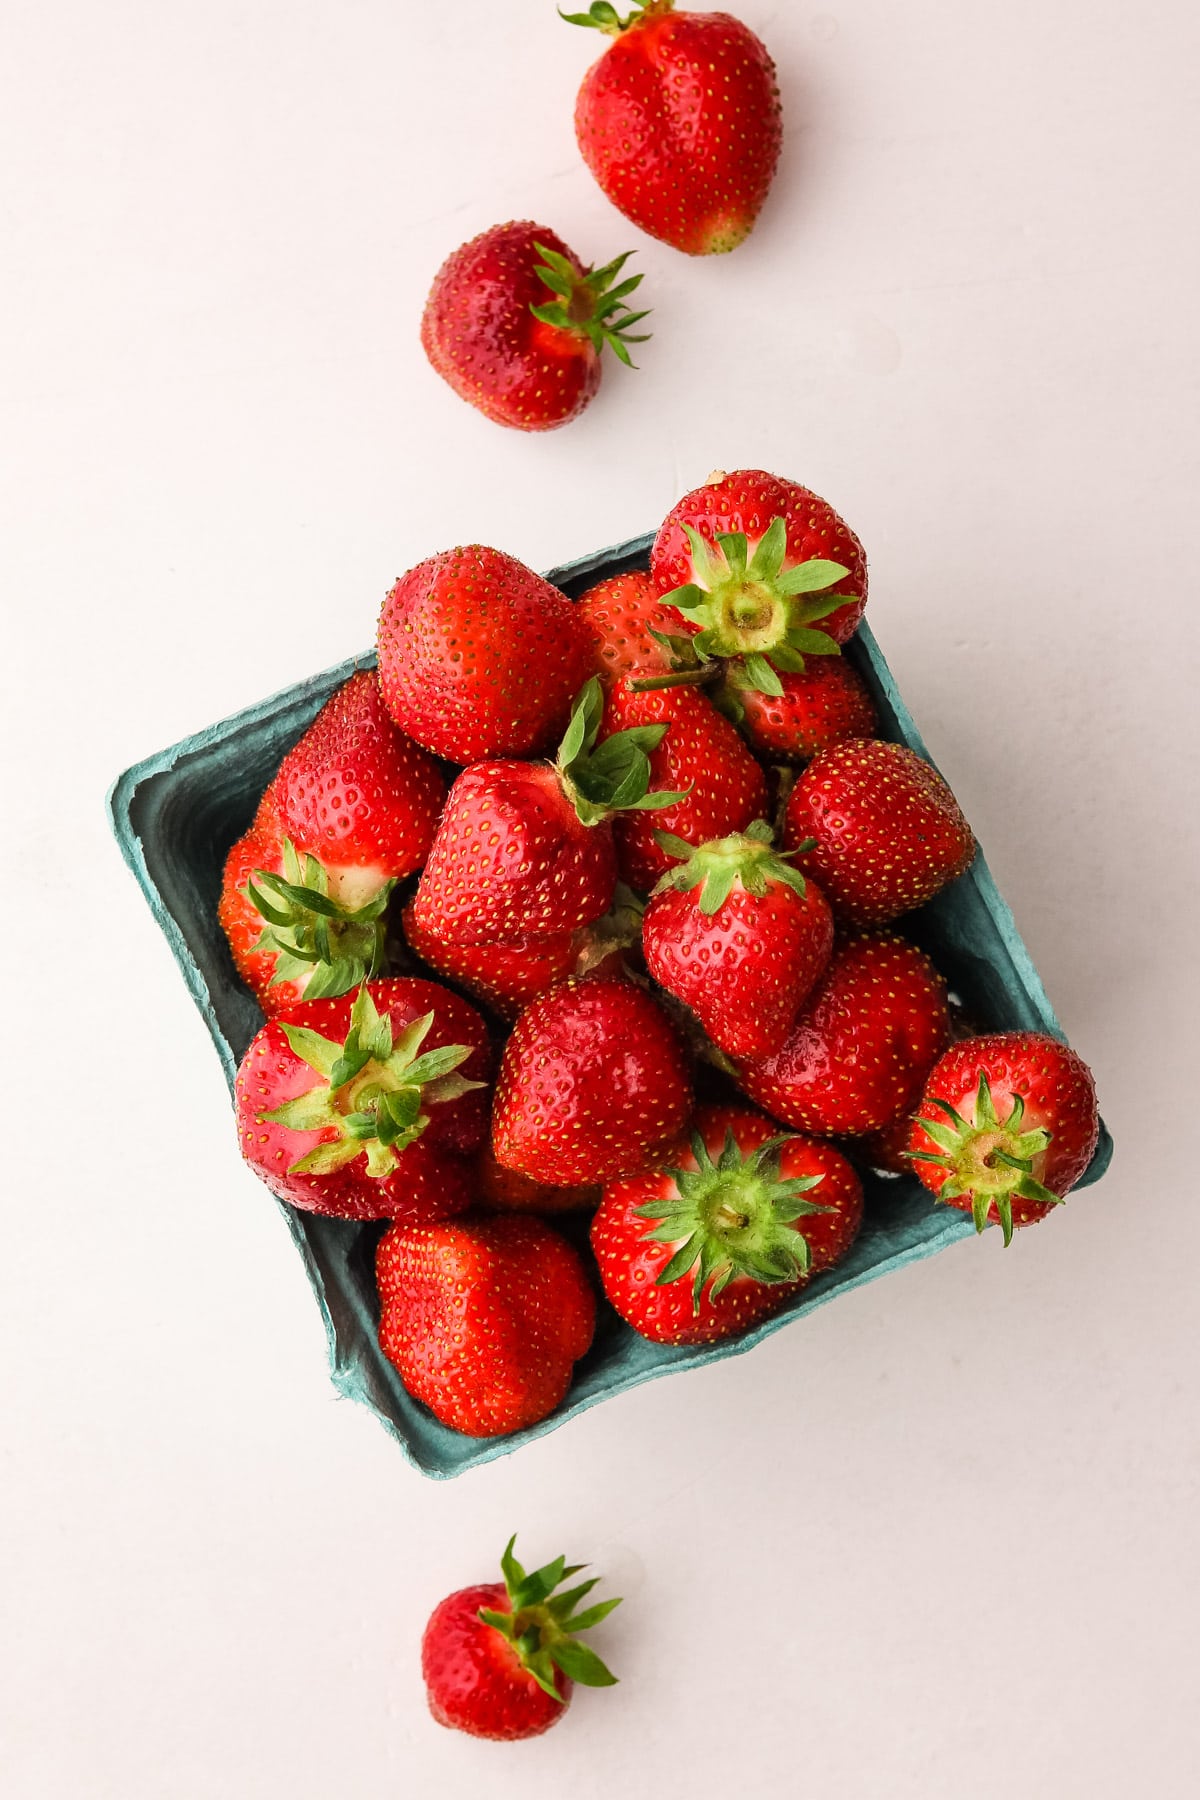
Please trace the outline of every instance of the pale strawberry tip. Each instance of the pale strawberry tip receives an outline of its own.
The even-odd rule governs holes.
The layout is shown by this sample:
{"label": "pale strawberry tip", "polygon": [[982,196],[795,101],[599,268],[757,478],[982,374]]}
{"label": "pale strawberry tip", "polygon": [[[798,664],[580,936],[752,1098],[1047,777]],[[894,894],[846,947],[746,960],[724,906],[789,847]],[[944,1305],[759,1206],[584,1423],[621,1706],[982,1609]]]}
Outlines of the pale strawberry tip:
{"label": "pale strawberry tip", "polygon": [[357,910],[346,909],[330,897],[327,871],[317,858],[307,853],[302,861],[291,839],[282,839],[283,875],[257,868],[243,892],[266,923],[252,949],[277,957],[269,986],[291,981],[303,981],[305,1000],[337,997],[380,973],[384,967],[386,930],[385,913],[396,880],[386,880],[371,901]]}
{"label": "pale strawberry tip", "polygon": [[501,1633],[515,1651],[524,1668],[550,1697],[565,1704],[555,1676],[558,1671],[580,1685],[598,1687],[616,1685],[617,1679],[593,1650],[578,1640],[578,1634],[597,1625],[622,1602],[619,1597],[576,1610],[598,1584],[600,1577],[591,1578],[562,1593],[555,1592],[563,1581],[579,1573],[585,1565],[566,1565],[563,1556],[528,1575],[514,1556],[515,1534],[501,1557],[501,1567],[511,1611],[479,1608],[479,1620]]}
{"label": "pale strawberry tip", "polygon": [[1012,1107],[1005,1120],[998,1118],[986,1072],[981,1072],[970,1121],[948,1102],[927,1094],[922,1105],[935,1107],[946,1116],[947,1123],[917,1115],[916,1126],[941,1147],[939,1153],[908,1150],[902,1153],[910,1160],[946,1168],[949,1178],[941,1184],[934,1197],[943,1204],[970,1195],[972,1219],[977,1233],[983,1232],[994,1204],[1006,1247],[1011,1243],[1014,1229],[1012,1206],[1014,1198],[1050,1205],[1062,1204],[1063,1198],[1038,1181],[1032,1173],[1034,1159],[1049,1148],[1053,1135],[1044,1127],[1022,1132],[1025,1104],[1021,1094],[1014,1094]]}
{"label": "pale strawberry tip", "polygon": [[808,887],[804,876],[790,865],[788,859],[815,847],[815,840],[806,840],[791,851],[781,852],[772,848],[774,834],[768,822],[760,820],[749,825],[745,831],[696,846],[665,832],[656,831],[654,835],[663,851],[681,860],[663,875],[654,890],[656,894],[672,889],[687,892],[699,887],[698,908],[706,917],[717,913],[738,882],[755,898],[764,898],[771,883],[782,882],[803,899]]}
{"label": "pale strawberry tip", "polygon": [[627,345],[649,341],[650,333],[634,334],[630,328],[649,316],[650,309],[632,313],[625,302],[644,280],[641,273],[613,285],[632,252],[626,252],[601,268],[582,273],[563,255],[535,242],[534,248],[543,261],[533,270],[539,279],[559,297],[551,302],[530,305],[530,311],[540,322],[587,337],[598,354],[608,345],[626,366],[634,367]]}
{"label": "pale strawberry tip", "polygon": [[659,810],[679,804],[691,792],[648,791],[652,774],[649,753],[658,748],[668,728],[665,724],[627,728],[598,743],[605,707],[603,691],[598,677],[591,677],[578,694],[555,764],[563,790],[583,825],[593,826],[618,811]]}

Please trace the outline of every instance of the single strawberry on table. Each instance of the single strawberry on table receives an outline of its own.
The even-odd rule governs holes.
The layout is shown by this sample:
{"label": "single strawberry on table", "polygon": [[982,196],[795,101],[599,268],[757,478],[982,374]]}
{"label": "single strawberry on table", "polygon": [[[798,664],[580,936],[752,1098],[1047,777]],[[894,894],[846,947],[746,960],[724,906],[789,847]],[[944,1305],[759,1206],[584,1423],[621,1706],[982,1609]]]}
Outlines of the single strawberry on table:
{"label": "single strawberry on table", "polygon": [[394,1224],[385,1232],[376,1251],[376,1278],[382,1308],[379,1335],[381,1349],[396,1368],[406,1389],[452,1429],[477,1438],[504,1435],[539,1422],[556,1408],[569,1388],[574,1364],[590,1348],[595,1326],[595,1298],[584,1265],[568,1241],[542,1220],[528,1215],[468,1216],[427,1225]]}
{"label": "single strawberry on table", "polygon": [[575,120],[580,151],[607,198],[642,229],[688,254],[725,253],[740,244],[752,229],[774,176],[782,143],[781,109],[774,65],[763,44],[747,26],[727,13],[676,11],[673,0],[632,0],[625,18],[609,0],[597,0],[584,12],[562,14],[570,23],[597,28],[615,40],[587,73],[577,97]]}
{"label": "single strawberry on table", "polygon": [[707,1105],[697,1108],[690,1140],[675,1146],[664,1167],[608,1184],[591,1226],[592,1242],[606,1296],[625,1320],[645,1338],[676,1345],[709,1343],[740,1334],[775,1312],[815,1274],[839,1261],[853,1243],[862,1221],[863,1194],[858,1175],[833,1146],[779,1131],[775,1122],[747,1106]]}
{"label": "single strawberry on table", "polygon": [[1046,1033],[1014,1031],[968,1038],[949,1049],[930,1072],[910,1131],[908,1153],[915,1171],[937,1200],[972,1214],[977,1232],[998,1222],[1007,1246],[1015,1229],[1035,1223],[1048,1215],[1086,1170],[1096,1146],[1099,1128],[1094,1080],[1079,1054]]}
{"label": "single strawberry on table", "polygon": [[664,875],[648,904],[643,921],[643,945],[648,971],[661,986],[692,1009],[715,1045],[732,1056],[765,1057],[783,1048],[799,1009],[831,957],[834,935],[832,913],[816,882],[807,881],[773,849],[771,827],[759,820],[742,833],[707,842],[698,849],[660,832],[661,847],[680,861]]}
{"label": "single strawberry on table", "polygon": [[563,1583],[582,1572],[584,1565],[566,1565],[564,1556],[528,1575],[514,1555],[515,1536],[501,1557],[502,1582],[473,1585],[449,1595],[435,1609],[422,1636],[421,1659],[430,1710],[439,1724],[479,1737],[510,1741],[540,1735],[565,1714],[575,1683],[598,1687],[614,1685],[616,1678],[578,1635],[595,1627],[621,1603],[619,1597],[585,1605],[600,1579],[596,1576],[560,1592]]}
{"label": "single strawberry on table", "polygon": [[242,1059],[235,1083],[235,1108],[243,1157],[276,1196],[303,1210],[356,1220],[386,1218],[425,1221],[449,1216],[470,1206],[475,1186],[469,1157],[480,1148],[488,1127],[484,1090],[491,1073],[491,1053],[483,1019],[468,1002],[441,986],[416,978],[399,977],[364,983],[356,995],[303,1002],[259,1030]]}
{"label": "single strawberry on table", "polygon": [[498,424],[526,431],[550,430],[580,415],[599,388],[605,347],[629,366],[629,345],[647,340],[631,329],[648,314],[631,311],[626,303],[643,278],[639,275],[621,278],[629,252],[598,269],[586,267],[555,232],[527,220],[494,226],[453,252],[436,275],[422,317],[421,341],[431,364],[456,393]]}

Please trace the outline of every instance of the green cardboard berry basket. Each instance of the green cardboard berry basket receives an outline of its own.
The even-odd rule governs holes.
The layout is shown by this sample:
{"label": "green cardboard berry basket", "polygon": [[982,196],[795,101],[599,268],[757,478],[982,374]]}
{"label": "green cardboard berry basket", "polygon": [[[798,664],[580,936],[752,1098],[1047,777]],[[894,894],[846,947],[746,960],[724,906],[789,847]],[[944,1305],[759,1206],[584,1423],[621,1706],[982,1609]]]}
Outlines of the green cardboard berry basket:
{"label": "green cardboard berry basket", "polygon": [[[708,1348],[673,1349],[645,1342],[602,1304],[594,1346],[580,1363],[565,1403],[546,1421],[505,1438],[477,1441],[446,1428],[408,1394],[379,1348],[372,1254],[380,1229],[325,1219],[278,1204],[303,1261],[324,1320],[334,1385],[375,1413],[415,1466],[428,1476],[447,1478],[517,1448],[601,1401],[650,1379],[747,1351],[767,1336],[842,1293],[943,1249],[973,1231],[969,1217],[938,1205],[914,1177],[868,1178],[865,1226],[849,1257],[743,1338]],[[107,795],[111,823],[121,850],[173,952],[216,1046],[231,1089],[240,1056],[263,1020],[257,1005],[236,974],[216,916],[225,853],[249,824],[261,794],[281,760],[334,690],[356,669],[374,662],[367,654],[309,679],[150,757],[121,774]],[[981,853],[967,874],[904,925],[924,945],[980,1029],[1032,1028],[1063,1035],[1029,955]],[[928,755],[867,625],[845,650],[872,690],[885,735]],[[647,564],[650,535],[553,569],[547,578],[574,596],[597,580]],[[1113,1143],[1105,1129],[1081,1186],[1098,1180],[1109,1164]],[[231,1118],[230,1158],[238,1154]]]}

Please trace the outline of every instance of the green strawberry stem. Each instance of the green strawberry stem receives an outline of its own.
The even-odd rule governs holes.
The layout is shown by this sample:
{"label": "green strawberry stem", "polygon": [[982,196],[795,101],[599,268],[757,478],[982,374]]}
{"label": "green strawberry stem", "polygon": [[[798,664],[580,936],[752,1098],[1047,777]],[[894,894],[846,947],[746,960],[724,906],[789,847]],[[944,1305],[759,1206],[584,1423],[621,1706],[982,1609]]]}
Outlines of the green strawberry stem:
{"label": "green strawberry stem", "polygon": [[976,1233],[982,1233],[994,1203],[1006,1246],[1011,1242],[1013,1231],[1012,1204],[1014,1197],[1046,1204],[1060,1204],[1063,1199],[1039,1182],[1032,1173],[1034,1160],[1049,1147],[1052,1133],[1042,1128],[1022,1131],[1025,1104],[1022,1095],[1014,1095],[1011,1110],[1002,1122],[997,1115],[987,1075],[981,1072],[970,1122],[945,1100],[926,1093],[923,1104],[934,1106],[946,1116],[947,1123],[919,1117],[920,1128],[940,1147],[940,1153],[903,1152],[910,1159],[945,1168],[950,1173],[935,1197],[944,1203],[969,1194]]}
{"label": "green strawberry stem", "polygon": [[396,881],[388,879],[369,903],[356,910],[346,909],[330,898],[327,871],[317,858],[307,853],[302,861],[290,838],[282,843],[283,875],[257,868],[243,891],[266,923],[254,947],[256,951],[275,953],[276,963],[270,986],[285,981],[305,981],[305,999],[339,996],[380,973],[385,962],[386,908]]}
{"label": "green strawberry stem", "polygon": [[694,1272],[693,1311],[698,1314],[704,1287],[711,1282],[709,1297],[714,1300],[736,1276],[745,1276],[767,1285],[804,1279],[811,1261],[807,1241],[792,1225],[803,1215],[831,1210],[801,1197],[823,1181],[823,1175],[781,1180],[778,1171],[778,1153],[794,1134],[782,1134],[743,1156],[731,1131],[727,1132],[719,1160],[715,1165],[702,1138],[695,1132],[690,1141],[698,1170],[668,1169],[677,1194],[636,1208],[636,1216],[658,1222],[643,1235],[647,1241],[679,1245],[656,1280],[662,1286]]}
{"label": "green strawberry stem", "polygon": [[850,573],[843,564],[815,557],[784,567],[787,527],[782,517],[775,518],[751,555],[745,533],[719,533],[713,548],[691,526],[683,526],[692,552],[693,581],[663,596],[664,603],[673,605],[702,626],[693,643],[696,655],[742,659],[729,674],[735,684],[777,697],[784,692],[777,671],[802,672],[806,655],[840,655],[840,646],[826,633],[812,628],[855,596],[828,592]]}
{"label": "green strawberry stem", "polygon": [[320,1144],[290,1167],[288,1173],[330,1174],[366,1152],[368,1176],[382,1180],[395,1170],[400,1153],[423,1133],[430,1120],[423,1107],[453,1100],[483,1085],[453,1073],[471,1054],[471,1046],[447,1046],[417,1055],[436,1017],[432,1011],[408,1025],[395,1037],[389,1017],[380,1015],[364,983],[354,1000],[347,1038],[340,1044],[307,1027],[280,1022],[293,1053],[322,1077],[322,1082],[275,1110],[258,1115],[259,1121],[277,1123],[300,1132],[334,1130],[337,1138]]}
{"label": "green strawberry stem", "polygon": [[807,839],[793,851],[779,852],[772,848],[773,833],[769,823],[757,820],[743,832],[696,846],[665,832],[654,832],[661,849],[680,861],[660,878],[654,893],[675,889],[685,892],[700,887],[699,911],[707,917],[717,912],[739,881],[748,893],[759,899],[765,896],[771,882],[782,882],[803,898],[806,890],[805,877],[786,860],[815,847],[815,840]]}
{"label": "green strawberry stem", "polygon": [[591,1578],[561,1594],[556,1592],[562,1581],[579,1573],[584,1565],[566,1565],[564,1556],[528,1575],[514,1556],[515,1534],[500,1560],[511,1611],[480,1608],[479,1619],[500,1632],[516,1652],[524,1668],[547,1694],[559,1701],[564,1700],[556,1680],[556,1670],[580,1685],[599,1687],[615,1685],[617,1679],[591,1648],[579,1641],[579,1634],[601,1622],[622,1602],[618,1597],[578,1610],[580,1602],[593,1591],[600,1578]]}
{"label": "green strawberry stem", "polygon": [[718,661],[699,656],[696,651],[694,636],[667,634],[648,627],[650,635],[668,651],[670,658],[670,672],[661,676],[638,679],[630,683],[633,692],[643,692],[685,686],[696,686],[711,683],[722,673],[723,665]]}
{"label": "green strawberry stem", "polygon": [[546,324],[587,337],[599,354],[607,344],[626,366],[634,367],[627,345],[648,341],[650,334],[635,334],[630,328],[650,315],[648,309],[632,313],[625,303],[644,278],[639,274],[613,285],[632,252],[625,253],[599,269],[585,271],[581,276],[567,257],[535,243],[541,262],[534,270],[540,280],[558,296],[556,300],[529,307],[535,317]]}
{"label": "green strawberry stem", "polygon": [[596,825],[615,812],[630,810],[660,810],[677,804],[687,797],[685,792],[650,791],[651,769],[649,753],[658,748],[668,728],[665,724],[634,727],[615,733],[600,744],[598,737],[604,714],[604,695],[598,678],[592,676],[577,696],[555,765],[566,796],[584,825]]}
{"label": "green strawberry stem", "polygon": [[674,0],[633,0],[633,11],[623,20],[609,0],[594,0],[587,13],[565,13],[559,8],[559,16],[566,22],[580,26],[594,28],[614,37],[654,17],[663,15],[673,10]]}

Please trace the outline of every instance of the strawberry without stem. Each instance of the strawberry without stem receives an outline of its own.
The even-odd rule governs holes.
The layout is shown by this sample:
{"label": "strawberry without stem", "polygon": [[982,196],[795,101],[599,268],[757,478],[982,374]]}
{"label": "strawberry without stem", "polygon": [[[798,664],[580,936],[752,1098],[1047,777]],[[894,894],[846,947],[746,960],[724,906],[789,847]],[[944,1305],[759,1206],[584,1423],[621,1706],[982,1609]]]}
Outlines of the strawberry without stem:
{"label": "strawberry without stem", "polygon": [[802,672],[777,671],[779,694],[764,693],[739,681],[740,664],[732,662],[715,702],[735,721],[757,756],[787,763],[807,761],[821,750],[850,738],[864,739],[875,736],[879,722],[867,686],[854,667],[842,657],[811,658]]}

